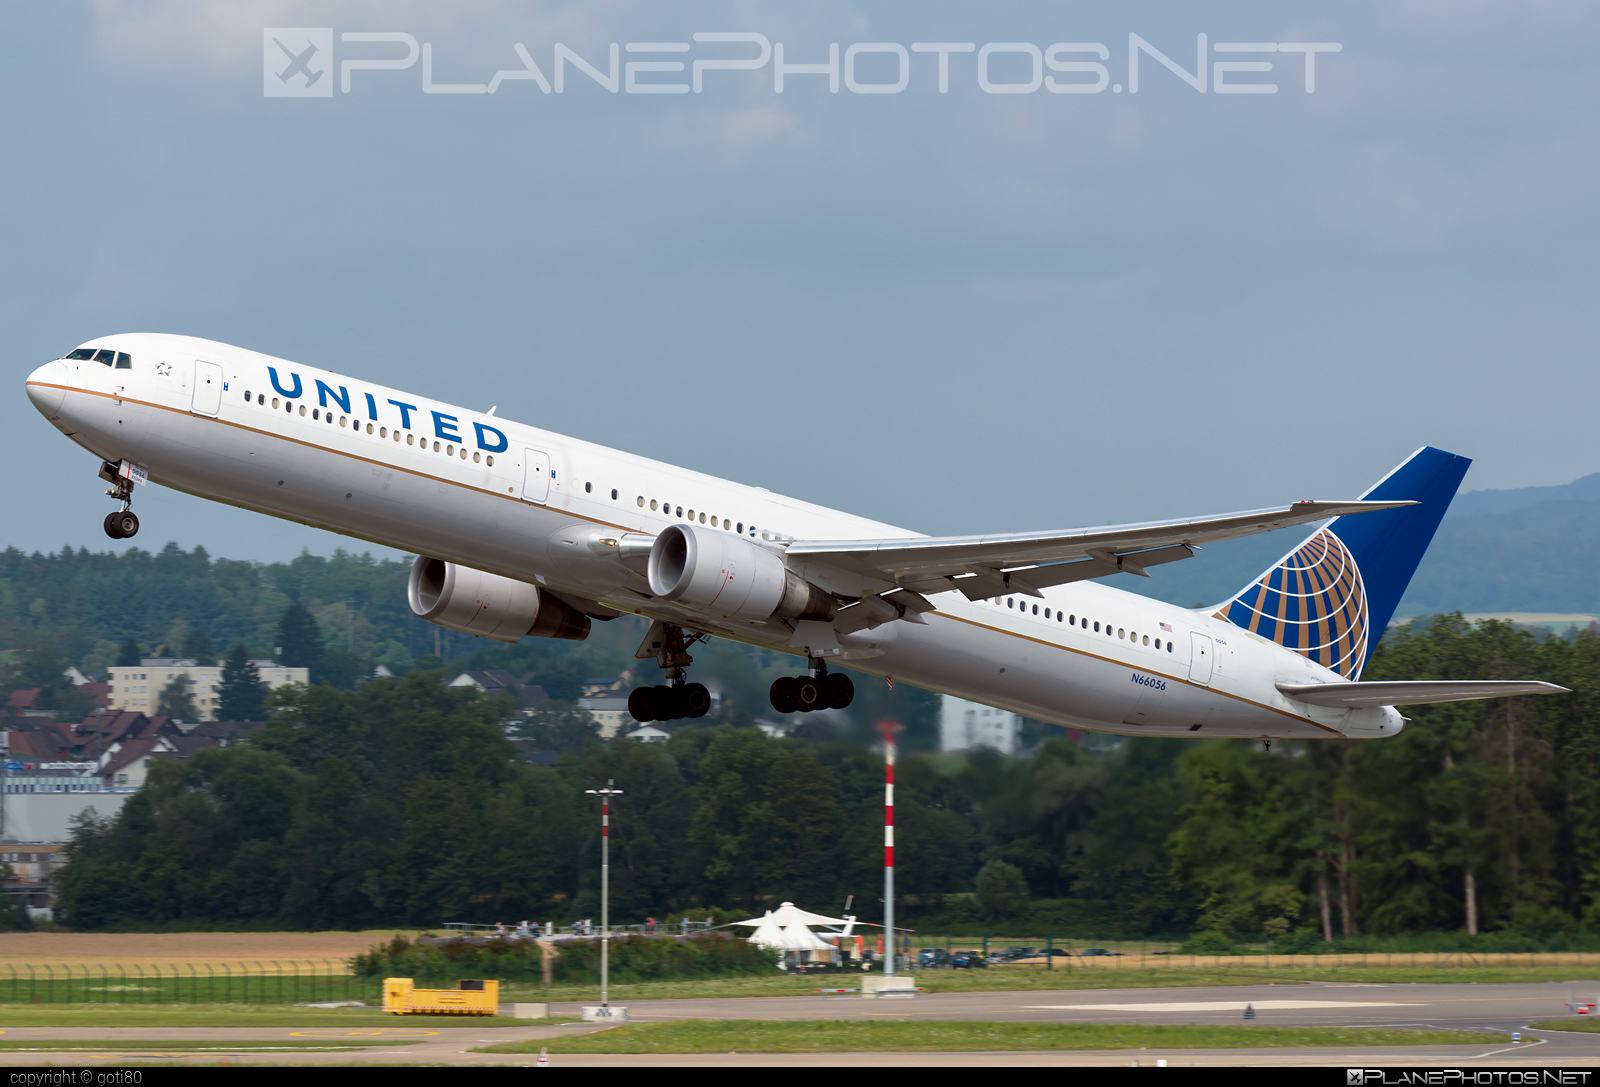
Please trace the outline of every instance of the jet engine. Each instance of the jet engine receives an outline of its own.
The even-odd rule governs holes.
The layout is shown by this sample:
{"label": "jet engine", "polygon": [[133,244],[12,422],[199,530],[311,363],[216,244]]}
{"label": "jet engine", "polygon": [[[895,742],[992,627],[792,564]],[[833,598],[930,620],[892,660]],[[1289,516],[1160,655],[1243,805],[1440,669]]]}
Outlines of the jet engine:
{"label": "jet engine", "polygon": [[420,555],[413,565],[408,584],[408,598],[413,614],[449,629],[506,642],[515,642],[525,635],[583,641],[590,632],[590,619],[553,595],[527,583]]}
{"label": "jet engine", "polygon": [[789,571],[780,556],[742,537],[693,525],[673,525],[662,531],[655,540],[648,558],[648,581],[652,594],[692,606],[718,616],[750,620],[770,617],[830,621],[837,609],[832,597]]}

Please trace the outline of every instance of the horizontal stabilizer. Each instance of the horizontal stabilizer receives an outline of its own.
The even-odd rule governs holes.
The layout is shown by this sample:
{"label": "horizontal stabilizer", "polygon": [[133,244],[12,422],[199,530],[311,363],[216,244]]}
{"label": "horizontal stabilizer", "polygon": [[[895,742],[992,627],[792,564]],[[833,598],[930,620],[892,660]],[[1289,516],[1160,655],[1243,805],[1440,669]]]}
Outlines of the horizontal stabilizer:
{"label": "horizontal stabilizer", "polygon": [[1300,685],[1279,683],[1276,688],[1287,697],[1313,705],[1340,709],[1440,703],[1491,698],[1523,694],[1544,694],[1567,693],[1568,689],[1544,681],[1372,681]]}

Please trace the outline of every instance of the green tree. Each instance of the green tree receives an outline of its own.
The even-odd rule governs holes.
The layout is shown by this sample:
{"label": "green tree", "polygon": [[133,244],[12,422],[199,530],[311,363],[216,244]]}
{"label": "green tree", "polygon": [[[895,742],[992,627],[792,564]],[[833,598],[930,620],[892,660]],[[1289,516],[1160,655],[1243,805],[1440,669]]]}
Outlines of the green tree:
{"label": "green tree", "polygon": [[309,669],[309,679],[312,684],[323,682],[325,649],[319,627],[314,616],[302,604],[294,603],[284,610],[278,622],[276,646],[281,650],[279,658],[282,664],[288,667],[305,667]]}
{"label": "green tree", "polygon": [[118,651],[116,665],[120,667],[135,667],[139,665],[141,658],[139,643],[131,637],[123,639]]}
{"label": "green tree", "polygon": [[80,720],[88,714],[94,703],[91,696],[73,685],[66,673],[70,663],[55,638],[49,635],[32,634],[23,641],[20,666],[9,682],[10,689],[36,689],[33,708],[53,711],[58,720]]}
{"label": "green tree", "polygon": [[536,706],[525,719],[519,721],[512,727],[512,734],[535,741],[541,749],[565,753],[582,751],[585,746],[598,741],[600,737],[599,727],[590,713],[571,702],[549,699]]}
{"label": "green tree", "polygon": [[214,663],[216,656],[216,651],[211,639],[203,628],[197,626],[190,629],[184,641],[181,651],[181,656],[195,659],[198,663],[208,665]]}
{"label": "green tree", "polygon": [[265,716],[264,701],[270,689],[261,679],[257,667],[250,662],[246,648],[242,645],[236,645],[224,663],[219,688],[217,719],[227,721],[247,721],[260,720]]}
{"label": "green tree", "polygon": [[194,699],[192,682],[185,674],[179,673],[162,687],[158,701],[157,714],[169,716],[186,723],[198,721],[200,716]]}
{"label": "green tree", "polygon": [[980,911],[985,919],[998,921],[1009,920],[1022,912],[1028,901],[1027,885],[1020,868],[999,860],[989,862],[979,872],[976,883],[977,899]]}

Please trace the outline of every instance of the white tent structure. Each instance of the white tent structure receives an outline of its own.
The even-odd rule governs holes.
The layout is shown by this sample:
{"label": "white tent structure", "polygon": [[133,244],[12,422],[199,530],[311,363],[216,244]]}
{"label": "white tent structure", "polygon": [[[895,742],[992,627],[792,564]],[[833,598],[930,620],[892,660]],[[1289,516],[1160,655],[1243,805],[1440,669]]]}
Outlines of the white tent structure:
{"label": "white tent structure", "polygon": [[[855,918],[834,918],[803,911],[786,901],[775,911],[767,911],[762,917],[738,921],[733,924],[755,927],[755,932],[747,939],[760,946],[780,949],[788,957],[788,952],[834,952],[834,946],[821,939],[809,929],[809,925],[843,925],[847,934]],[[815,959],[814,955],[804,957]]]}

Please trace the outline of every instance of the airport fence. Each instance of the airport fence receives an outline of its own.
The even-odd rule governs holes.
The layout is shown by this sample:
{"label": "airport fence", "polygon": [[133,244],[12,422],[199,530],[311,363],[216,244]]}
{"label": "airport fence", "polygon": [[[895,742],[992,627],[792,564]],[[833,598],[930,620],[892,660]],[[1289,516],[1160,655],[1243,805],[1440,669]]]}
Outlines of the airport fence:
{"label": "airport fence", "polygon": [[1563,946],[1565,941],[1551,940],[1545,948],[1527,940],[1519,947],[1462,939],[1452,948],[1448,940],[1432,936],[1409,941],[1399,938],[1324,945],[1314,950],[1273,950],[1270,946],[1236,948],[1231,954],[1184,951],[1181,941],[1059,936],[1048,933],[1038,937],[955,936],[912,933],[902,939],[900,951],[910,969],[949,969],[961,954],[982,961],[986,967],[1068,970],[1166,969],[1287,971],[1341,969],[1458,969],[1568,967],[1600,967],[1600,950]]}

